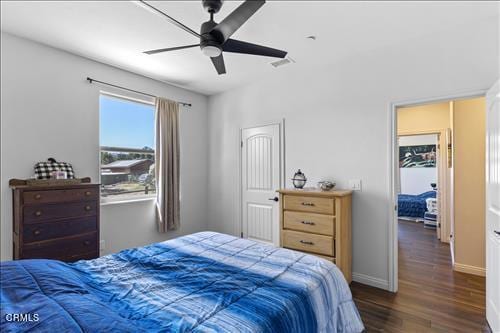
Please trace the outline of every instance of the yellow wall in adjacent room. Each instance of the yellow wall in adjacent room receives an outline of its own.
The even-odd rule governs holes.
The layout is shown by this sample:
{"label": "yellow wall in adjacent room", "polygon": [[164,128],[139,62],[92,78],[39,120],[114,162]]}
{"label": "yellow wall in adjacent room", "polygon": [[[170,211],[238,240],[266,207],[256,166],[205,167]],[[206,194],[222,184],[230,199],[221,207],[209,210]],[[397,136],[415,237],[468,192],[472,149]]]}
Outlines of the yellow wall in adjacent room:
{"label": "yellow wall in adjacent room", "polygon": [[444,102],[442,103],[430,104],[417,106],[398,108],[397,121],[397,126],[398,132],[420,131],[450,128],[450,102]]}
{"label": "yellow wall in adjacent room", "polygon": [[470,266],[484,269],[485,265],[485,140],[486,112],[485,97],[454,101],[453,123],[454,133],[454,180],[455,212],[454,216],[455,222],[455,260],[456,266]]}

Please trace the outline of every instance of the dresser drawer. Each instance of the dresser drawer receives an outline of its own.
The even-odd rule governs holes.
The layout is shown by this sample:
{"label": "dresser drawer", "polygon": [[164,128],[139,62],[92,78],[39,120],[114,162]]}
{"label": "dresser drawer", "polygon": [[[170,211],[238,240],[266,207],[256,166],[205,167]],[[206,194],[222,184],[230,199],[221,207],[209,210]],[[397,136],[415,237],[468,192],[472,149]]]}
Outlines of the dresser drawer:
{"label": "dresser drawer", "polygon": [[57,259],[74,257],[98,251],[98,247],[97,232],[90,233],[78,236],[55,240],[26,244],[23,246],[22,253],[22,258],[44,258]]}
{"label": "dresser drawer", "polygon": [[304,213],[293,211],[284,211],[284,228],[294,230],[326,235],[330,236],[334,236],[335,226],[335,220],[334,216],[314,213]]}
{"label": "dresser drawer", "polygon": [[67,202],[85,200],[98,200],[99,196],[99,187],[92,187],[92,188],[52,190],[29,191],[23,192],[23,198],[24,204],[49,203]]}
{"label": "dresser drawer", "polygon": [[28,243],[41,241],[87,233],[92,232],[97,230],[97,217],[95,216],[89,217],[77,218],[66,220],[60,220],[56,222],[44,222],[29,224],[25,224],[23,231],[23,239],[24,243]]}
{"label": "dresser drawer", "polygon": [[63,203],[57,204],[33,205],[25,206],[23,209],[24,219],[25,223],[36,223],[40,221],[77,217],[95,216],[97,213],[97,201],[92,201],[88,202]]}
{"label": "dresser drawer", "polygon": [[308,196],[286,195],[284,197],[284,209],[287,210],[310,212],[326,214],[334,215],[335,212],[334,199],[330,198],[325,198]]}
{"label": "dresser drawer", "polygon": [[296,231],[288,230],[283,230],[283,246],[287,248],[294,249],[302,251],[311,252],[325,255],[333,257],[335,255],[334,250],[334,241],[333,237],[321,235],[311,234]]}

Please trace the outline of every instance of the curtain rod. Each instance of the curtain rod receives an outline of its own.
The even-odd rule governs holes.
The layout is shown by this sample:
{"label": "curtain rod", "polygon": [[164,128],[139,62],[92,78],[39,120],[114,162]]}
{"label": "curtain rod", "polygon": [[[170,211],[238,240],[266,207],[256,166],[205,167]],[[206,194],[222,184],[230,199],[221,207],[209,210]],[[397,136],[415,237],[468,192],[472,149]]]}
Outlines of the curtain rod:
{"label": "curtain rod", "polygon": [[[90,83],[96,82],[101,84],[106,85],[120,89],[136,93],[151,97],[156,98],[157,96],[147,93],[142,92],[137,90],[132,89],[117,85],[102,81],[87,77],[86,80]],[[176,102],[182,105],[191,107],[192,105],[191,103],[181,102]]]}

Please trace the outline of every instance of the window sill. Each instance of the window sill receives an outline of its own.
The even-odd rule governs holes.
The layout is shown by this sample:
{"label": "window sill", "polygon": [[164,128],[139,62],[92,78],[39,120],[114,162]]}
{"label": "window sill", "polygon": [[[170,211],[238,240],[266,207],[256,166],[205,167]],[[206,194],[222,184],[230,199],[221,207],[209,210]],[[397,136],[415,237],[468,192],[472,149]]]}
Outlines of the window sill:
{"label": "window sill", "polygon": [[102,206],[107,206],[124,204],[149,201],[153,201],[157,198],[155,197],[147,197],[149,198],[131,199],[116,201],[101,201],[100,204]]}

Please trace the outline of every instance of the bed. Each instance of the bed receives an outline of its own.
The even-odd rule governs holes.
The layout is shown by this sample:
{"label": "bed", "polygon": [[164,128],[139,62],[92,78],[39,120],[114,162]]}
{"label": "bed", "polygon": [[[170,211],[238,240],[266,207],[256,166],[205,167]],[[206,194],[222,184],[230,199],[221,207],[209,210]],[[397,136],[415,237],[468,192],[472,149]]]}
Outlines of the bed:
{"label": "bed", "polygon": [[[68,264],[53,260],[21,260],[1,263],[1,332],[33,331],[88,332],[297,332],[361,332],[363,325],[344,277],[334,264],[310,255],[213,232],[202,232],[147,246],[123,251],[96,259]],[[34,320],[12,321],[14,313],[29,314]]]}
{"label": "bed", "polygon": [[427,209],[426,199],[431,198],[436,198],[436,191],[428,191],[417,195],[399,194],[398,197],[398,216],[401,217],[424,218],[424,215]]}

